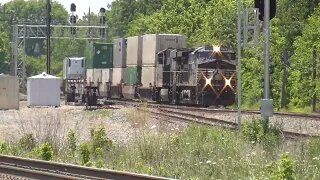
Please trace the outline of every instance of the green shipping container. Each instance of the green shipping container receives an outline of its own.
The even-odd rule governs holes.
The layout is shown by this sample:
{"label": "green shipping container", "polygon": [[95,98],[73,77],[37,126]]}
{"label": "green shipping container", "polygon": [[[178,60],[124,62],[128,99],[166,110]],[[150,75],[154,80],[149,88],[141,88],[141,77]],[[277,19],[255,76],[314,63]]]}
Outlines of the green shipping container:
{"label": "green shipping container", "polygon": [[141,82],[141,67],[134,66],[132,67],[126,67],[124,80],[127,85],[133,85]]}
{"label": "green shipping container", "polygon": [[111,43],[94,43],[93,46],[93,59],[91,63],[93,68],[100,68],[98,69],[105,68],[113,68],[113,44]]}

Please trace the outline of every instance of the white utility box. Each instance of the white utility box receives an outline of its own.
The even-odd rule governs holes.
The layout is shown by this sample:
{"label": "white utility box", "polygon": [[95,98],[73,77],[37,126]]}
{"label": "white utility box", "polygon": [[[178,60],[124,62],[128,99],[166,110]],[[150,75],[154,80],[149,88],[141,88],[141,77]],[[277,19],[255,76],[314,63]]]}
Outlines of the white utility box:
{"label": "white utility box", "polygon": [[86,71],[85,64],[85,58],[83,57],[67,57],[64,59],[63,74],[63,79],[74,80],[79,80],[87,78],[85,76]]}
{"label": "white utility box", "polygon": [[34,76],[28,78],[27,83],[27,106],[56,106],[54,107],[60,106],[60,93],[61,79],[58,77],[53,76],[45,73],[42,73],[42,74]]}

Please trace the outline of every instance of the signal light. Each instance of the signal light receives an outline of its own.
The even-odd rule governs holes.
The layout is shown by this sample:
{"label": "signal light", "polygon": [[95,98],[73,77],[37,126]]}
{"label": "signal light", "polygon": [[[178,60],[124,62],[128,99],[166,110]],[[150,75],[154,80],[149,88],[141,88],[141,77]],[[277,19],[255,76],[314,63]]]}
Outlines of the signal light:
{"label": "signal light", "polygon": [[106,32],[105,34],[105,28],[101,28],[99,29],[100,33],[100,37],[105,37]]}
{"label": "signal light", "polygon": [[76,27],[71,27],[71,35],[76,35]]}
{"label": "signal light", "polygon": [[[263,21],[264,19],[264,0],[255,0],[254,3],[254,7],[259,9],[259,20]],[[269,0],[270,2],[270,17],[269,15],[270,19],[269,20],[273,19],[275,17],[276,13],[276,0]]]}
{"label": "signal light", "polygon": [[105,16],[101,16],[100,19],[100,23],[101,25],[105,25],[106,23],[106,17]]}
{"label": "signal light", "polygon": [[[71,15],[70,17],[70,21],[71,25],[72,25],[76,23],[76,19],[77,19],[75,15]],[[71,29],[70,30],[72,35],[75,35],[76,33],[76,27],[71,27]]]}
{"label": "signal light", "polygon": [[76,22],[76,16],[72,15],[70,17],[70,22],[71,24],[75,24]]}
{"label": "signal light", "polygon": [[76,10],[76,5],[73,3],[72,3],[70,8],[71,12],[75,12]]}
{"label": "signal light", "polygon": [[106,12],[105,8],[100,8],[100,13],[105,13]]}

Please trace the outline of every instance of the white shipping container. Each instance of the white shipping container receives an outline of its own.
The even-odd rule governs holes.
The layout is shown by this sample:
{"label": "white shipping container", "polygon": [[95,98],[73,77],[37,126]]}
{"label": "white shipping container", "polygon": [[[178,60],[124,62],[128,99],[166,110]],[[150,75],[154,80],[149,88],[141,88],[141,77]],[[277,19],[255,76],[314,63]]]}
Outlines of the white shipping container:
{"label": "white shipping container", "polygon": [[133,37],[128,37],[127,40],[127,62],[127,66],[141,66],[142,64],[142,37],[140,36],[135,36]]}
{"label": "white shipping container", "polygon": [[19,87],[18,78],[14,76],[2,75],[0,75],[0,110],[15,109],[19,109]]}
{"label": "white shipping container", "polygon": [[98,85],[98,83],[102,82],[102,69],[93,69],[93,83],[94,85]]}
{"label": "white shipping container", "polygon": [[119,38],[114,41],[113,54],[113,67],[124,67],[126,66],[126,62],[127,44],[127,40],[124,38]]}
{"label": "white shipping container", "polygon": [[42,73],[42,74],[31,77],[28,78],[27,83],[27,105],[30,106],[60,106],[60,86],[61,81],[59,77],[52,76],[45,73]]}
{"label": "white shipping container", "polygon": [[123,77],[124,69],[126,68],[113,68],[112,71],[112,85],[118,85],[123,81]]}
{"label": "white shipping container", "polygon": [[64,59],[63,74],[63,78],[66,79],[71,79],[75,80],[84,79],[85,77],[86,70],[85,69],[85,58],[83,57],[67,57]]}
{"label": "white shipping container", "polygon": [[152,87],[153,85],[154,87],[155,79],[155,75],[156,71],[155,73],[156,68],[154,67],[142,67],[141,75],[141,79],[142,87],[150,87],[150,83]]}
{"label": "white shipping container", "polygon": [[109,69],[102,69],[102,75],[101,80],[102,78],[102,83],[105,84],[106,82],[110,82],[111,80],[111,75],[110,77],[111,70]]}
{"label": "white shipping container", "polygon": [[93,82],[93,69],[87,69],[86,72],[86,79],[87,83]]}
{"label": "white shipping container", "polygon": [[186,37],[182,35],[174,34],[149,34],[143,36],[142,51],[142,66],[155,66],[158,59],[157,57],[157,53],[168,48],[185,48],[186,46]]}

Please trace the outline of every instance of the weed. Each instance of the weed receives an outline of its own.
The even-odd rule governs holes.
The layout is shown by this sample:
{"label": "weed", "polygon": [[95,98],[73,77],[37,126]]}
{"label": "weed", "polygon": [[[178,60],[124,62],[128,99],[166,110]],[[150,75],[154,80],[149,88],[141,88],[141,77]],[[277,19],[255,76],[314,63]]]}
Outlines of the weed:
{"label": "weed", "polygon": [[84,143],[80,145],[80,149],[79,149],[81,157],[82,163],[82,165],[86,165],[90,160],[90,154],[89,145],[88,143]]}
{"label": "weed", "polygon": [[284,153],[283,155],[282,153],[281,159],[279,164],[277,164],[274,162],[273,162],[268,166],[268,170],[270,178],[270,179],[279,180],[285,179],[286,180],[291,180],[295,179],[294,164],[292,159],[290,158],[288,153]]}
{"label": "weed", "polygon": [[245,139],[246,139],[253,144],[262,144],[265,148],[269,150],[272,149],[279,144],[282,138],[281,128],[277,125],[273,125],[267,126],[265,120],[254,119],[251,121],[246,121],[243,126],[242,131],[242,133]]}
{"label": "weed", "polygon": [[104,127],[102,126],[100,126],[94,130],[91,130],[91,137],[92,147],[92,151],[95,156],[102,156],[103,151],[108,151],[113,147],[113,143],[112,140],[107,137],[106,131]]}
{"label": "weed", "polygon": [[72,130],[71,129],[68,133],[67,138],[67,144],[69,151],[73,158],[75,156],[75,152],[77,147],[76,143],[77,145],[77,138],[75,132]]}
{"label": "weed", "polygon": [[8,154],[9,150],[9,144],[6,142],[4,142],[0,141],[0,154]]}
{"label": "weed", "polygon": [[36,146],[36,141],[33,135],[34,134],[27,134],[23,136],[22,136],[20,140],[19,141],[19,146],[23,151],[27,151],[28,152],[35,148]]}
{"label": "weed", "polygon": [[50,161],[52,159],[53,155],[53,151],[52,147],[49,143],[45,143],[41,145],[39,149],[39,153],[40,153],[39,155],[42,160]]}

